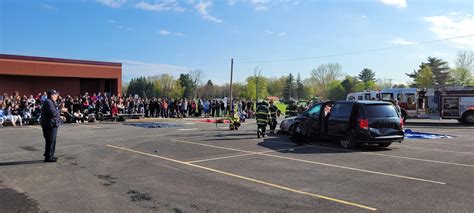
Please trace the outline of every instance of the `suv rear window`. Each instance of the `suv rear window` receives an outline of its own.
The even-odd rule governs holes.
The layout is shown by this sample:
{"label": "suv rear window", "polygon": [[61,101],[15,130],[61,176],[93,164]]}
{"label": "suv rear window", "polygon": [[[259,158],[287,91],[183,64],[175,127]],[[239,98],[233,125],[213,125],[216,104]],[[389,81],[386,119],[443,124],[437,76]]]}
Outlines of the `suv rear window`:
{"label": "suv rear window", "polygon": [[382,118],[399,117],[399,116],[394,106],[390,105],[366,105],[366,108],[367,118]]}

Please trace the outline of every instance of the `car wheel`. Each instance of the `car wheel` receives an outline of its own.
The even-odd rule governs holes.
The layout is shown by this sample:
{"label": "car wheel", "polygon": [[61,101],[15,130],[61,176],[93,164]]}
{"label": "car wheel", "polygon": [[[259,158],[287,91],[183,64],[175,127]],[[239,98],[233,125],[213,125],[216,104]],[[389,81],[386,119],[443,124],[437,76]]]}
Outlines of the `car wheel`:
{"label": "car wheel", "polygon": [[474,124],[474,111],[469,111],[465,113],[464,114],[462,118],[462,122],[466,124]]}
{"label": "car wheel", "polygon": [[305,141],[305,138],[302,132],[301,127],[298,123],[290,128],[290,140],[295,143],[299,145],[303,145]]}
{"label": "car wheel", "polygon": [[355,140],[355,135],[353,131],[351,131],[339,141],[341,142],[340,143],[341,147],[348,149],[355,148],[358,146],[357,142]]}
{"label": "car wheel", "polygon": [[385,142],[381,143],[378,143],[379,148],[380,147],[385,147],[383,148],[388,147],[391,145],[391,142]]}
{"label": "car wheel", "polygon": [[291,134],[293,130],[293,125],[291,125],[288,129],[289,130],[285,133],[290,134]]}

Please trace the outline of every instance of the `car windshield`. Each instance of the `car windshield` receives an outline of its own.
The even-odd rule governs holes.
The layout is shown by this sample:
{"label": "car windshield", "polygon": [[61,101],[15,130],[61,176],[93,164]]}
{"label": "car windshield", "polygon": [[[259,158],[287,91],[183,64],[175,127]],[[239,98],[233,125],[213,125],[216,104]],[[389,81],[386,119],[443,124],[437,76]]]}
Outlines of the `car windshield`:
{"label": "car windshield", "polygon": [[368,118],[382,118],[399,117],[398,114],[395,109],[392,105],[369,105],[366,107],[367,117]]}

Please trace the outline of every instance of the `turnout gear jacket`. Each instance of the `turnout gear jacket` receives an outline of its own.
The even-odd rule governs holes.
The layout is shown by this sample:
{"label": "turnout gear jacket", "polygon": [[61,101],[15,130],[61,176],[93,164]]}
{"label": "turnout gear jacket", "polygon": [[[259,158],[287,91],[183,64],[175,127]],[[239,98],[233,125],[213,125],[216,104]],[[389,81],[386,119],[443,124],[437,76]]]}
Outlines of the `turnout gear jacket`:
{"label": "turnout gear jacket", "polygon": [[293,104],[289,104],[286,108],[285,118],[286,116],[286,118],[290,117],[297,116],[297,107],[298,109],[297,105]]}
{"label": "turnout gear jacket", "polygon": [[260,105],[257,109],[256,113],[257,125],[267,125],[269,123],[270,119],[270,112],[269,108],[265,105]]}
{"label": "turnout gear jacket", "polygon": [[271,117],[271,119],[275,119],[277,118],[277,114],[278,108],[274,105],[270,105],[269,109]]}

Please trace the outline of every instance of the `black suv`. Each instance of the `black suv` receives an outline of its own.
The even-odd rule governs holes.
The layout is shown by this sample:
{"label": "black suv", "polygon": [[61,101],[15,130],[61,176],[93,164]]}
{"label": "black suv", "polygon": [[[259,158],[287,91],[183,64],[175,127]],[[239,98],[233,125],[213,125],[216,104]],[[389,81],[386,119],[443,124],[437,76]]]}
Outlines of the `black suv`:
{"label": "black suv", "polygon": [[400,114],[391,103],[379,101],[341,101],[331,102],[332,101],[316,104],[295,119],[292,130],[290,139],[297,144],[303,144],[308,139],[314,137],[324,138],[339,141],[341,146],[345,148],[354,148],[361,145],[376,144],[380,147],[386,147],[390,146],[392,142],[400,142],[404,140],[403,121]]}

